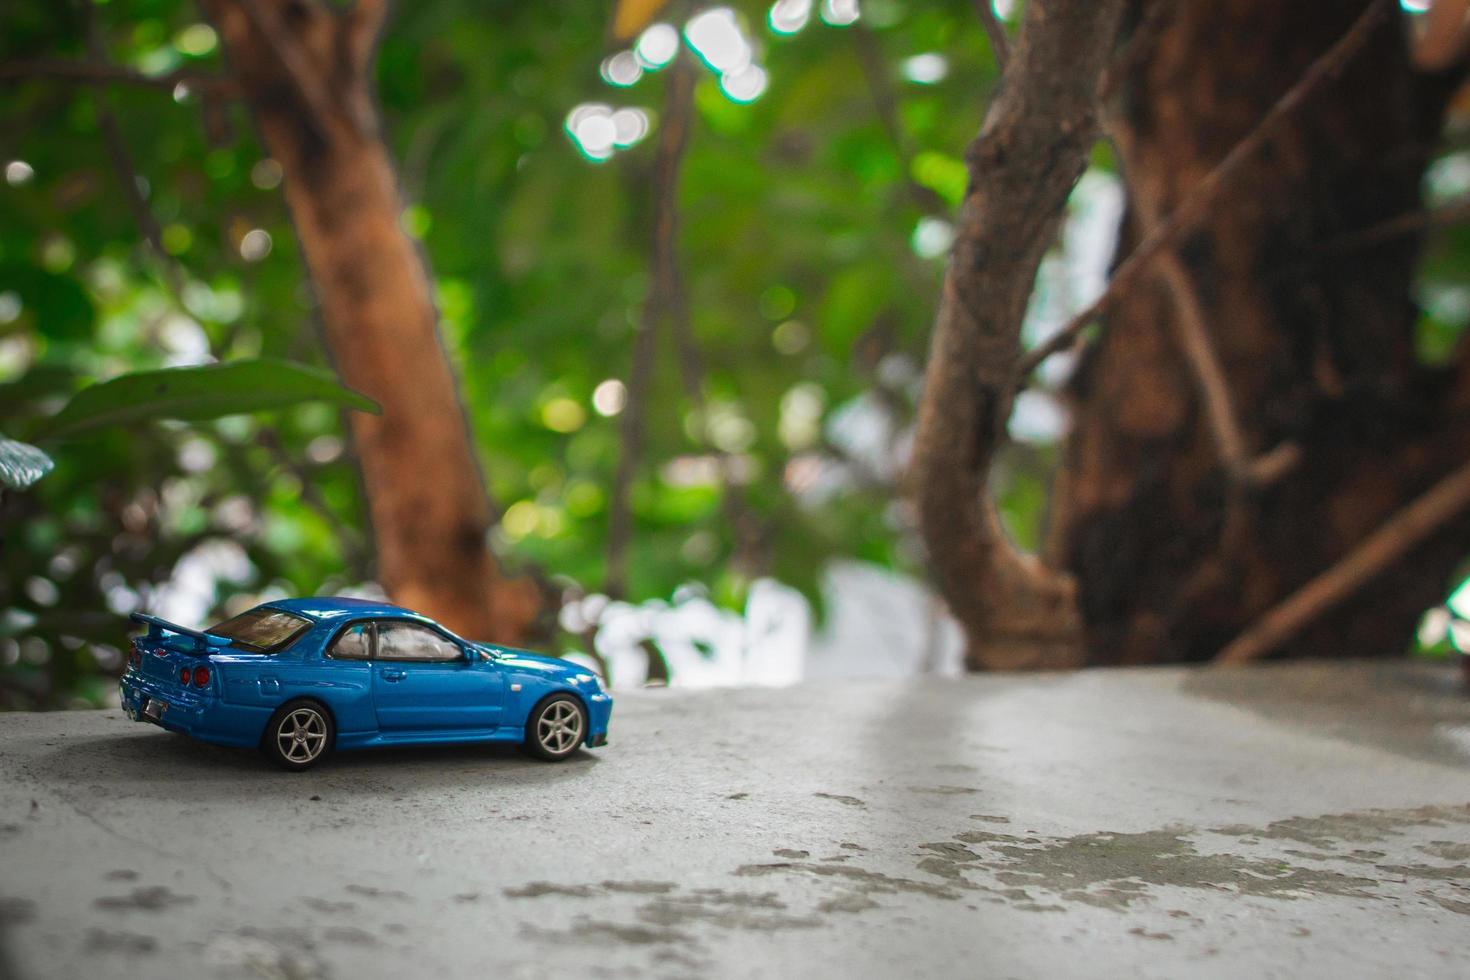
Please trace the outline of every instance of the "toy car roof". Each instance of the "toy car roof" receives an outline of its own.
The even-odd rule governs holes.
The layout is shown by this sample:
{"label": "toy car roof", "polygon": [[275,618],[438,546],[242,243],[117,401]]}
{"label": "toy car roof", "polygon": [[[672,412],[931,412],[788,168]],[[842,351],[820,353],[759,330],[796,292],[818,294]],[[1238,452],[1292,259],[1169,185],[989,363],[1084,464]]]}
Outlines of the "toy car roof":
{"label": "toy car roof", "polygon": [[423,616],[408,609],[382,601],[347,597],[301,597],[271,601],[263,605],[319,620],[327,620],[351,616],[398,617],[425,620]]}

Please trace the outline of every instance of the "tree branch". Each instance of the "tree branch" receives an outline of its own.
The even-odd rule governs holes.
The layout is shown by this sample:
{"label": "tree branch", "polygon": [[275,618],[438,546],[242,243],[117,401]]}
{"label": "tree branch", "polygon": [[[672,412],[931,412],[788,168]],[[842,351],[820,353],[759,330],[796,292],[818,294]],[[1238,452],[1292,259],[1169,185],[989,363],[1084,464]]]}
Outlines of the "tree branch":
{"label": "tree branch", "polygon": [[931,342],[914,442],[913,468],[920,527],[938,589],[966,632],[968,664],[976,670],[1074,666],[1081,661],[1081,622],[1072,579],[1050,571],[1016,549],[1002,528],[989,492],[990,465],[1003,437],[1015,390],[1021,326],[1038,267],[1061,222],[1067,200],[1099,133],[1095,102],[1101,75],[1112,53],[1123,3],[1119,0],[1028,0],[1016,46],[999,93],[967,155],[970,176]]}
{"label": "tree branch", "polygon": [[1320,247],[1319,254],[1323,257],[1330,257],[1373,246],[1424,230],[1448,227],[1470,222],[1470,194],[1437,207],[1409,212],[1329,240]]}
{"label": "tree branch", "polygon": [[973,5],[990,42],[994,59],[998,68],[1004,71],[1009,59],[1009,40],[1004,27],[995,13],[992,0],[973,0]]}
{"label": "tree branch", "polygon": [[372,63],[375,49],[388,16],[389,0],[356,0],[353,6],[342,15],[344,19],[343,27],[347,41],[349,55],[353,72],[359,74],[365,73]]}
{"label": "tree branch", "polygon": [[[678,300],[674,252],[677,227],[677,186],[690,123],[694,70],[689,54],[681,49],[667,83],[664,113],[652,172],[653,209],[650,248],[650,283],[634,341],[626,398],[620,426],[620,453],[609,504],[609,528],[604,592],[619,599],[626,588],[628,546],[632,537],[632,519],[629,500],[633,477],[642,459],[644,433],[644,416],[651,384],[659,324]],[[698,386],[697,366],[685,363],[681,372],[686,385]]]}
{"label": "tree branch", "polygon": [[1099,100],[1105,104],[1110,102],[1122,80],[1130,75],[1153,51],[1153,46],[1160,37],[1169,21],[1169,15],[1177,11],[1177,4],[1171,0],[1147,0],[1147,8],[1140,23],[1133,30],[1120,54],[1104,73]]}
{"label": "tree branch", "polygon": [[1360,589],[1431,536],[1434,531],[1470,507],[1470,463],[1451,473],[1420,497],[1394,514],[1343,558],[1265,614],[1219,652],[1214,661],[1225,665],[1250,662],[1270,653]]}
{"label": "tree branch", "polygon": [[1422,25],[1411,45],[1414,64],[1419,70],[1433,72],[1448,69],[1464,57],[1470,30],[1466,17],[1470,0],[1435,0],[1422,18]]}
{"label": "tree branch", "polygon": [[[267,46],[281,64],[318,125],[325,125],[333,116],[333,99],[317,68],[313,66],[310,54],[295,32],[288,28],[272,3],[259,0],[237,0],[238,4]],[[312,5],[304,8],[312,11],[314,16],[328,16],[325,12]]]}
{"label": "tree branch", "polygon": [[1199,181],[1176,209],[1154,227],[1115,272],[1102,294],[1054,335],[1019,359],[1019,373],[1024,379],[1048,356],[1070,348],[1088,325],[1105,312],[1122,292],[1132,287],[1154,258],[1166,249],[1173,247],[1204,218],[1219,196],[1242,173],[1243,165],[1277,134],[1289,117],[1327,82],[1335,77],[1390,15],[1391,0],[1375,0],[1340,39],[1310,65],[1297,82],[1272,106],[1256,125],[1210,172]]}
{"label": "tree branch", "polygon": [[[110,163],[140,232],[161,264],[164,281],[176,303],[183,309],[183,277],[163,244],[161,227],[143,196],[140,177],[117,120],[108,102],[107,93],[99,89],[94,94],[98,126]],[[109,68],[105,46],[89,1],[83,0],[82,13],[90,64],[102,70]]]}

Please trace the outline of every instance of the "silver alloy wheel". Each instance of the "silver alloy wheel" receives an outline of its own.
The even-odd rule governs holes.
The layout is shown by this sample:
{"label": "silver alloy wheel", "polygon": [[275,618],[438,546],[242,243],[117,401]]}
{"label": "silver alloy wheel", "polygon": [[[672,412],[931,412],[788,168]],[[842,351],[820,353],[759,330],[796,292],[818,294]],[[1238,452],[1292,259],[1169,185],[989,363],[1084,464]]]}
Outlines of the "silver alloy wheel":
{"label": "silver alloy wheel", "polygon": [[551,703],[542,713],[537,724],[537,737],[540,744],[549,754],[560,755],[570,752],[580,743],[583,735],[583,716],[577,706],[569,700],[559,700]]}
{"label": "silver alloy wheel", "polygon": [[327,721],[318,710],[308,707],[300,707],[289,713],[278,725],[276,736],[278,748],[282,756],[289,762],[297,764],[306,764],[316,759],[324,750],[327,740]]}

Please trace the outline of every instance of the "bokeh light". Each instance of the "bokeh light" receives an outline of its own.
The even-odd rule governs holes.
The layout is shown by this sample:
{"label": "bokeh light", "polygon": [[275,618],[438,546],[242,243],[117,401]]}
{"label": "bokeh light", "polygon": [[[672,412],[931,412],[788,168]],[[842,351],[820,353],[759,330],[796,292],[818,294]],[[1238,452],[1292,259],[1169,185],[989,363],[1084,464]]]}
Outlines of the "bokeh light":
{"label": "bokeh light", "polygon": [[801,30],[808,23],[813,5],[812,0],[778,0],[770,8],[768,22],[772,30],[779,34],[793,34]]}
{"label": "bokeh light", "polygon": [[605,417],[612,417],[618,415],[625,408],[627,392],[625,384],[621,380],[615,379],[607,379],[598,384],[594,390],[592,397],[592,402],[595,412]]}
{"label": "bokeh light", "polygon": [[739,70],[722,74],[720,84],[722,90],[733,102],[748,103],[757,99],[765,92],[768,82],[767,73],[759,65],[747,64]]}
{"label": "bokeh light", "polygon": [[627,87],[635,84],[642,76],[643,70],[635,53],[631,50],[625,50],[610,56],[603,61],[600,70],[601,76],[608,84],[620,87]]}
{"label": "bokeh light", "polygon": [[5,165],[4,172],[6,182],[11,186],[20,186],[29,182],[34,176],[34,170],[28,162],[21,160],[12,160]]}
{"label": "bokeh light", "polygon": [[847,26],[857,21],[860,16],[858,0],[823,0],[821,11],[821,17],[824,22],[832,26]]}
{"label": "bokeh light", "polygon": [[677,53],[679,41],[678,33],[673,26],[665,23],[656,23],[645,29],[639,37],[634,47],[634,53],[637,61],[643,69],[656,70],[668,64]]}
{"label": "bokeh light", "polygon": [[941,54],[930,52],[916,55],[906,59],[902,64],[902,72],[907,79],[917,84],[936,84],[947,76],[949,67],[947,59]]}
{"label": "bokeh light", "polygon": [[734,73],[748,66],[753,58],[753,49],[739,27],[734,11],[728,7],[715,7],[694,16],[685,26],[685,37],[691,46],[712,70],[722,73]]}
{"label": "bokeh light", "polygon": [[239,255],[248,262],[259,262],[268,256],[272,249],[272,239],[269,233],[263,229],[255,228],[247,232],[243,235],[239,244]]}

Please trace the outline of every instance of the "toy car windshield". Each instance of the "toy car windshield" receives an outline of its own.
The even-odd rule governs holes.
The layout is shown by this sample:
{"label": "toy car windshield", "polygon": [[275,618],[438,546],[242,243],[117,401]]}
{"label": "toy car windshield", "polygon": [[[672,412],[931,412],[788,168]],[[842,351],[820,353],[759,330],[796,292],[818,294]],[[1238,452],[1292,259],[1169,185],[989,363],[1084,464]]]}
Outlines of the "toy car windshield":
{"label": "toy car windshield", "polygon": [[281,610],[264,607],[259,607],[243,613],[209,628],[206,632],[212,635],[226,638],[233,644],[264,653],[274,652],[283,648],[303,630],[311,625],[309,620]]}

